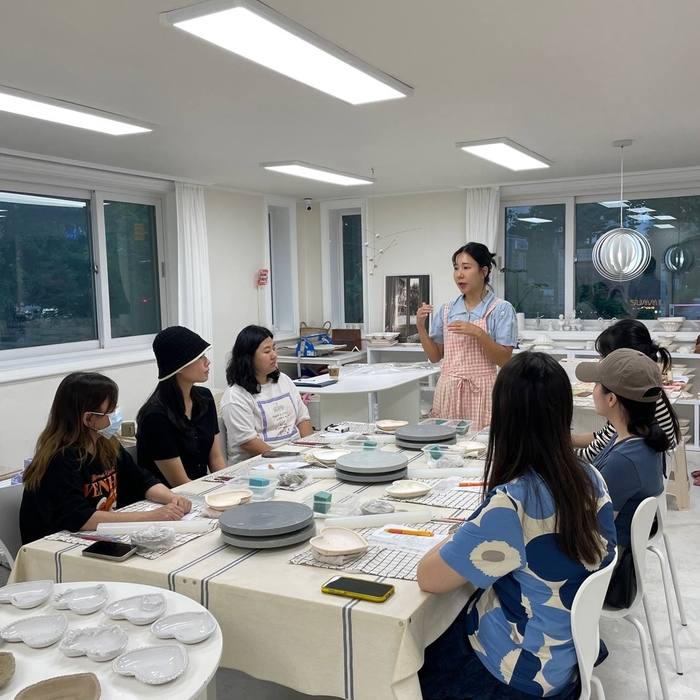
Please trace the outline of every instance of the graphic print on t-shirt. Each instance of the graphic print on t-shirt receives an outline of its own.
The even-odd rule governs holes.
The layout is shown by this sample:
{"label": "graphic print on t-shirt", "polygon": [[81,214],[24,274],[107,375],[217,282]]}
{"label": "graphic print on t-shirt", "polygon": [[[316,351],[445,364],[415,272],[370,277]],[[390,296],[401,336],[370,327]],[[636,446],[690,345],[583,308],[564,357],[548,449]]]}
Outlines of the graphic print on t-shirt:
{"label": "graphic print on t-shirt", "polygon": [[298,432],[296,426],[296,408],[290,394],[285,393],[270,399],[257,401],[257,404],[261,414],[262,424],[262,439],[266,442],[288,440],[295,436]]}
{"label": "graphic print on t-shirt", "polygon": [[90,483],[84,485],[84,494],[86,498],[96,510],[107,511],[116,509],[117,493],[117,473],[115,468],[98,474],[92,474]]}

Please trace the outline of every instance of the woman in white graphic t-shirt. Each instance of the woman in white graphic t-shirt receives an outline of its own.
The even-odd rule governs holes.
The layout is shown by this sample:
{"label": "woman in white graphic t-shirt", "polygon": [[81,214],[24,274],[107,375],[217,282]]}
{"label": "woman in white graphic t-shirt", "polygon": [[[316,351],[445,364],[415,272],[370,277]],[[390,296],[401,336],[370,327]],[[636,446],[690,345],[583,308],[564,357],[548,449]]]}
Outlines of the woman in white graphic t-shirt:
{"label": "woman in white graphic t-shirt", "polygon": [[249,325],[240,332],[234,344],[226,375],[228,385],[221,402],[221,410],[227,434],[227,455],[229,465],[275,448],[297,438],[310,435],[313,431],[306,406],[302,402],[298,389],[287,375],[281,373],[277,367],[277,356],[272,331],[260,326]]}

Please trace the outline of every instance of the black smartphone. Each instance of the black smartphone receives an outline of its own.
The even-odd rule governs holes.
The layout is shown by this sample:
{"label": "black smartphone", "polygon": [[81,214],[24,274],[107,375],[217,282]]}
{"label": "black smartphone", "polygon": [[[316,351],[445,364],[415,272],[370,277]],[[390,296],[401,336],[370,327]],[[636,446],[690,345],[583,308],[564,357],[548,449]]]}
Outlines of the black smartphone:
{"label": "black smartphone", "polygon": [[375,602],[385,602],[395,591],[395,586],[388,584],[380,583],[348,577],[340,576],[336,576],[321,586],[321,591],[325,593],[360,599]]}
{"label": "black smartphone", "polygon": [[134,545],[119,542],[105,541],[97,541],[84,549],[82,554],[89,557],[107,559],[113,561],[122,561],[133,555],[137,549]]}
{"label": "black smartphone", "polygon": [[262,453],[262,457],[267,459],[282,458],[286,458],[295,457],[300,459],[302,455],[298,452],[278,450],[270,450]]}

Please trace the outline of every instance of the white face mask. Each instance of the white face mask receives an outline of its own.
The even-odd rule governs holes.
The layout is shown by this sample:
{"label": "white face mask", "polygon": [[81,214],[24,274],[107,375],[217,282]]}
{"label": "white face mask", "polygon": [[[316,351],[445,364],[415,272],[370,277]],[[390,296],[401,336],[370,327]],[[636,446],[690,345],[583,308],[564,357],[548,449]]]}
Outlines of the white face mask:
{"label": "white face mask", "polygon": [[114,412],[105,414],[97,412],[91,412],[95,415],[106,415],[109,419],[109,426],[101,429],[94,429],[103,437],[110,438],[116,434],[121,427],[123,419],[121,407],[117,406]]}

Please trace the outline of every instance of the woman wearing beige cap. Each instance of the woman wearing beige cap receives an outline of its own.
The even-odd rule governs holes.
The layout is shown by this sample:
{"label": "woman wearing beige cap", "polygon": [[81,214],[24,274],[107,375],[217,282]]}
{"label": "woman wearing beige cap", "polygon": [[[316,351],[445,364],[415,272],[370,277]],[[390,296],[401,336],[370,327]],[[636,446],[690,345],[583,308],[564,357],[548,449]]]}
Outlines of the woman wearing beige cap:
{"label": "woman wearing beige cap", "polygon": [[596,412],[610,422],[615,432],[605,448],[595,457],[593,464],[602,474],[608,486],[616,518],[618,545],[629,548],[631,521],[637,506],[646,498],[660,494],[663,490],[664,453],[670,447],[669,438],[657,422],[655,414],[657,400],[663,396],[662,377],[657,364],[641,352],[627,348],[613,351],[599,363],[580,363],[576,369],[576,377],[583,382],[596,382],[593,396]]}

